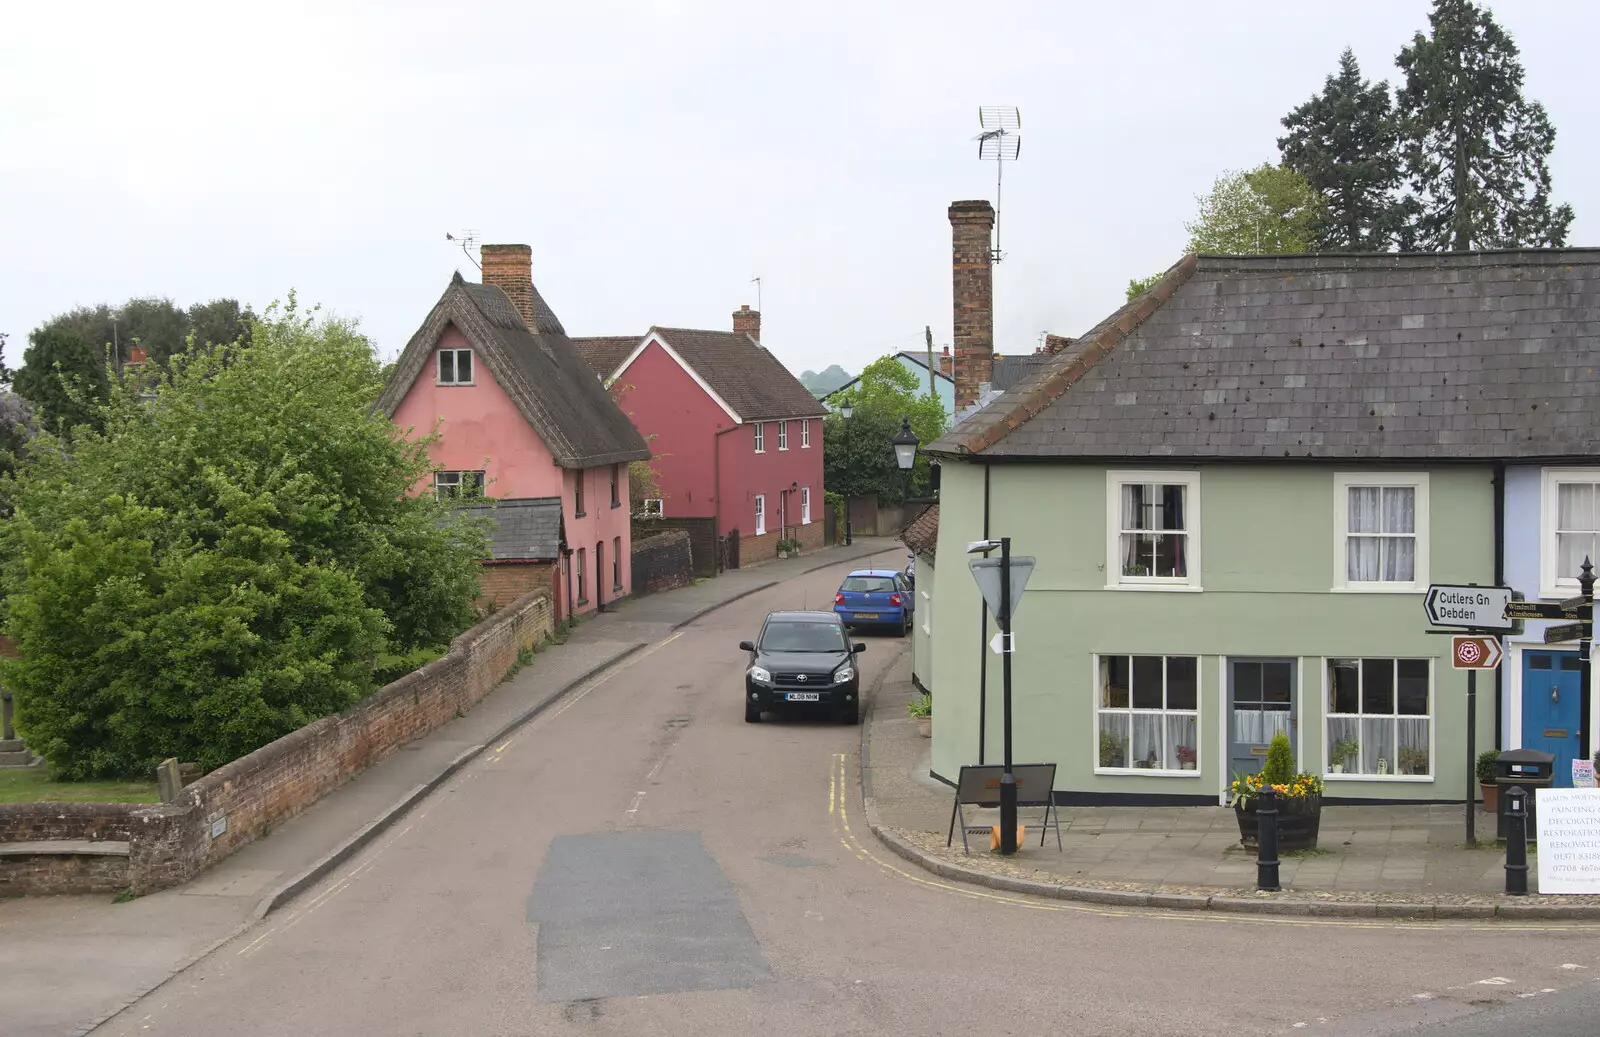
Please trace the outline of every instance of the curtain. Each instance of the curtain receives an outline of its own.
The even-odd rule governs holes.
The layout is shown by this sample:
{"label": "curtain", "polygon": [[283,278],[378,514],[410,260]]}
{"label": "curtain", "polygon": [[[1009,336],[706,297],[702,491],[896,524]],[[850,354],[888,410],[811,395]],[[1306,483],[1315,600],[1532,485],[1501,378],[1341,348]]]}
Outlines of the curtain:
{"label": "curtain", "polygon": [[1161,715],[1145,714],[1133,714],[1131,718],[1132,734],[1128,765],[1134,767],[1145,767],[1158,769],[1164,767],[1162,748],[1162,719]]}
{"label": "curtain", "polygon": [[1409,582],[1413,580],[1415,544],[1415,489],[1411,487],[1391,487],[1383,489],[1383,532],[1390,534],[1412,534],[1386,537],[1382,580],[1396,582]]}
{"label": "curtain", "polygon": [[[1186,531],[1185,498],[1186,487],[1181,485],[1163,485],[1163,529]],[[1170,573],[1165,572],[1161,574],[1184,578],[1187,572],[1185,553],[1186,543],[1186,536],[1177,535],[1164,538],[1171,546],[1172,568]]]}
{"label": "curtain", "polygon": [[1347,580],[1354,582],[1371,582],[1380,579],[1380,538],[1376,536],[1363,536],[1357,534],[1375,534],[1381,531],[1381,490],[1376,487],[1352,487],[1349,491],[1347,530]]}
{"label": "curtain", "polygon": [[[1134,530],[1145,528],[1143,522],[1143,485],[1124,485],[1122,505],[1122,530]],[[1140,564],[1139,549],[1141,538],[1138,534],[1124,532],[1122,536],[1123,544],[1123,571],[1124,575],[1136,573],[1134,567]]]}
{"label": "curtain", "polygon": [[1579,573],[1583,559],[1588,556],[1592,562],[1600,563],[1600,558],[1595,557],[1595,537],[1592,532],[1597,529],[1596,498],[1596,485],[1587,483],[1563,483],[1558,486],[1557,543],[1556,578],[1561,579],[1575,579]]}

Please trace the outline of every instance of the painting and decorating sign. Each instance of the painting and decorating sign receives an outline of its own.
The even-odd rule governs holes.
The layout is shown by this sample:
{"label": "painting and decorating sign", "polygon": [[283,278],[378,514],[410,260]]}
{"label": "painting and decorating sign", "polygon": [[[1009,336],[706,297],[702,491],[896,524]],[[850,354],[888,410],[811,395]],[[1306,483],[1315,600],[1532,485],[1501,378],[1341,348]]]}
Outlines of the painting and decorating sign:
{"label": "painting and decorating sign", "polygon": [[1539,893],[1544,894],[1600,894],[1600,789],[1588,788],[1561,789],[1541,788],[1536,790],[1538,839],[1537,860]]}

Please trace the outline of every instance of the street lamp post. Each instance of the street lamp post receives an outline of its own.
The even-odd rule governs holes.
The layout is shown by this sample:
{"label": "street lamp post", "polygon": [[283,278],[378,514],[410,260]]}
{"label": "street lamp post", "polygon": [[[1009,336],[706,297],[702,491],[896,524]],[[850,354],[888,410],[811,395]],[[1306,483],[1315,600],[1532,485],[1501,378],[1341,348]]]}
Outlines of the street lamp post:
{"label": "street lamp post", "polygon": [[908,416],[903,418],[900,430],[892,440],[897,465],[903,474],[903,498],[909,498],[909,487],[919,441],[910,428]]}
{"label": "street lamp post", "polygon": [[[847,482],[850,462],[850,432],[853,409],[851,402],[847,399],[840,406],[840,412],[844,422],[846,443],[845,448],[845,474]],[[845,543],[848,547],[853,543],[850,510],[850,496],[848,492],[848,486],[845,486],[843,495],[845,504]]]}
{"label": "street lamp post", "polygon": [[[1011,655],[1015,646],[1011,628],[1015,611],[1035,564],[1033,556],[1012,556],[1010,537],[1003,537],[996,540],[979,541],[968,544],[967,553],[985,555],[969,560],[969,566],[991,611],[996,614],[1001,633],[990,645],[1002,656],[1003,731],[1003,771],[1000,790],[1000,850],[1003,855],[1015,854],[1017,847],[1017,790],[1013,767]],[[998,548],[1000,554],[998,561],[988,558],[987,553]],[[1045,790],[1046,795],[1052,795],[1054,790]]]}

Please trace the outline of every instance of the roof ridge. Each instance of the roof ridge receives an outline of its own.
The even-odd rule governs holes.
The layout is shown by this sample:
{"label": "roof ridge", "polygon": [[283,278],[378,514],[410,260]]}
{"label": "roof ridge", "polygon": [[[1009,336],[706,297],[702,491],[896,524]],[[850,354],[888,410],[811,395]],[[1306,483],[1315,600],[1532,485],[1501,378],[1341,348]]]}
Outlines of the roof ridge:
{"label": "roof ridge", "polygon": [[1199,267],[1197,255],[1190,253],[1171,266],[1153,286],[1127,303],[1051,359],[1048,364],[966,419],[926,449],[929,453],[957,456],[978,454],[993,446],[1061,396],[1174,295]]}

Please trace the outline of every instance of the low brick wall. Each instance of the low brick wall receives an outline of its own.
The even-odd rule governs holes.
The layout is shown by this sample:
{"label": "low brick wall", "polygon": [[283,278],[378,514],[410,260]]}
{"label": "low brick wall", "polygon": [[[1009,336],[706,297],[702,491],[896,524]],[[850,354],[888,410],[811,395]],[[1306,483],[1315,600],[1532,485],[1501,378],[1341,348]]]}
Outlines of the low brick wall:
{"label": "low brick wall", "polygon": [[688,585],[695,577],[690,532],[677,529],[663,531],[649,537],[633,541],[631,553],[631,568],[633,580],[633,592],[635,596],[664,591]]}
{"label": "low brick wall", "polygon": [[31,854],[0,857],[0,897],[28,895],[113,894],[129,888],[130,859],[126,856],[93,855]]}
{"label": "low brick wall", "polygon": [[[10,893],[93,892],[127,888],[141,894],[177,885],[304,810],[363,769],[379,761],[405,743],[429,733],[468,710],[501,682],[522,651],[542,641],[554,629],[550,591],[540,590],[527,595],[455,639],[446,655],[385,687],[345,713],[320,719],[187,785],[174,805],[71,804],[0,804],[0,843],[43,840],[121,840],[131,845],[122,876],[112,888],[93,885],[111,880],[108,864],[85,870],[80,857],[52,854],[52,862],[42,863],[34,856],[0,857],[0,888]],[[67,889],[72,880],[93,888]]]}
{"label": "low brick wall", "polygon": [[635,543],[669,530],[682,530],[688,533],[695,576],[705,578],[714,577],[718,571],[718,537],[715,518],[671,517],[651,517],[647,518],[635,518],[632,522],[632,536]]}

